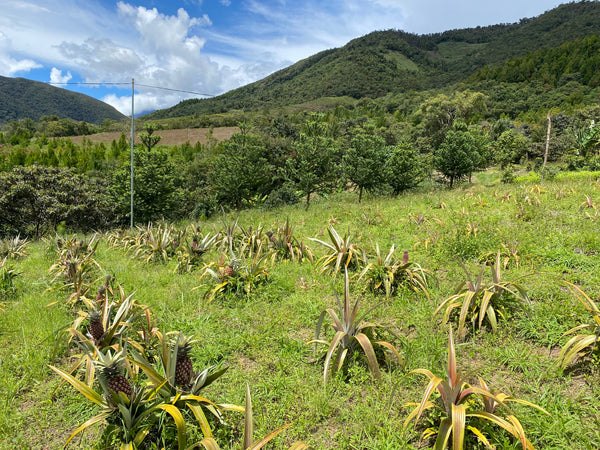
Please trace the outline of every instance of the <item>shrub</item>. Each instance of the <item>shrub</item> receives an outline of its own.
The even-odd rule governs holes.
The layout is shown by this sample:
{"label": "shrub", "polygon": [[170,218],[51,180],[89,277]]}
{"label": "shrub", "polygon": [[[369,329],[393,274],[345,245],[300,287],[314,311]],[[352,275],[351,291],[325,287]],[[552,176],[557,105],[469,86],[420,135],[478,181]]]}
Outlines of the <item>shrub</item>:
{"label": "shrub", "polygon": [[[328,347],[324,359],[324,382],[326,386],[329,371],[333,373],[347,369],[347,362],[353,359],[355,352],[362,348],[368,367],[378,381],[381,377],[378,360],[372,343],[374,343],[384,347],[392,352],[402,365],[402,358],[393,345],[384,341],[373,341],[378,327],[372,323],[364,321],[364,315],[358,318],[359,299],[351,306],[348,273],[345,269],[345,276],[344,299],[342,303],[334,291],[339,311],[329,308],[323,311],[318,320],[315,332],[315,339],[307,343],[315,343],[315,353],[318,344],[322,344]],[[333,320],[332,327],[335,333],[330,343],[319,338],[323,322],[327,315]]]}
{"label": "shrub", "polygon": [[[462,450],[465,444],[466,430],[470,430],[478,440],[489,448],[493,448],[481,428],[476,428],[479,419],[483,419],[501,427],[519,440],[524,450],[533,449],[520,422],[508,406],[510,402],[518,403],[529,406],[549,415],[544,409],[527,401],[515,398],[500,392],[493,393],[483,379],[479,377],[479,386],[472,386],[461,380],[461,374],[457,368],[454,342],[451,328],[449,328],[447,379],[442,379],[426,369],[417,369],[410,372],[425,375],[430,381],[424,392],[423,398],[420,403],[407,403],[404,407],[415,407],[404,422],[405,428],[412,422],[418,423],[424,411],[432,409],[440,410],[442,418],[436,428],[427,428],[423,434],[424,437],[436,436],[434,448],[442,450],[446,449],[452,435],[452,450]],[[440,398],[431,402],[430,398],[435,391],[439,392]]]}

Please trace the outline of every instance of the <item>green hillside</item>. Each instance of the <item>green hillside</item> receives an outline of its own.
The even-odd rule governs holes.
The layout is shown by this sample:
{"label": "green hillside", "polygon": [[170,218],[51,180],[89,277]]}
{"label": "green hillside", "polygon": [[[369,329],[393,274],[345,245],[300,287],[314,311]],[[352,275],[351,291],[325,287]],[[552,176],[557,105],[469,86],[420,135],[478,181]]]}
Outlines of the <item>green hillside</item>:
{"label": "green hillside", "polygon": [[565,43],[598,34],[600,30],[600,2],[581,1],[562,5],[535,18],[523,19],[518,23],[454,30],[428,35],[416,35],[397,30],[377,31],[352,41],[343,47],[321,52],[256,82],[211,99],[198,99],[186,100],[171,108],[155,112],[147,116],[148,120],[199,114],[219,113],[234,109],[253,110],[262,108],[298,104],[326,97],[378,98],[386,95],[450,86],[471,76],[486,67],[502,66],[509,59],[523,57],[529,53],[561,46]]}
{"label": "green hillside", "polygon": [[22,78],[9,78],[0,76],[0,124],[24,118],[29,118],[37,121],[44,116],[55,115],[61,118],[67,118],[88,123],[99,124],[105,119],[122,120],[125,116],[109,105],[86,95],[51,86],[43,83]]}
{"label": "green hillside", "polygon": [[595,87],[600,86],[600,36],[594,35],[589,37],[564,43],[560,47],[548,49],[542,49],[535,52],[531,52],[524,56],[512,59],[500,66],[484,68],[472,78],[478,80],[491,80],[507,82],[541,81],[555,87],[565,84],[571,81],[576,81],[586,86]]}

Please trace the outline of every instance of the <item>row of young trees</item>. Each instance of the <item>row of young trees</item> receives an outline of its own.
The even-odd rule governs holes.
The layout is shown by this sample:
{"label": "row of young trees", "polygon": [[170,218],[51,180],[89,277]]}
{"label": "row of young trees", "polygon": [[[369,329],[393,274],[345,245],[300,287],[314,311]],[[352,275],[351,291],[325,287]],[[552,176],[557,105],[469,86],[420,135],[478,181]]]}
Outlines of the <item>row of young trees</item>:
{"label": "row of young trees", "polygon": [[[226,141],[195,145],[161,146],[159,127],[147,123],[141,136],[143,145],[136,146],[134,154],[134,215],[137,223],[166,219],[207,216],[223,208],[241,208],[255,205],[272,206],[303,201],[306,209],[315,196],[350,188],[357,190],[357,201],[361,202],[365,192],[394,195],[417,186],[424,180],[444,181],[451,185],[493,164],[506,167],[524,160],[532,160],[543,155],[546,128],[543,123],[520,123],[504,118],[486,119],[486,98],[479,92],[464,91],[449,95],[441,94],[426,99],[407,115],[397,109],[390,114],[384,106],[370,100],[359,101],[354,108],[339,107],[326,113],[260,114],[249,117],[253,122],[240,124],[240,132]],[[17,145],[6,144],[12,137],[9,129],[2,137],[5,143],[0,154],[0,234],[40,234],[61,224],[73,229],[82,230],[128,224],[130,211],[130,146],[124,134],[108,146],[85,140],[78,146],[68,139],[39,137]],[[600,108],[593,108],[570,115],[553,114],[551,160],[568,154],[570,167],[600,165],[596,156],[599,133],[594,121],[600,118]]]}

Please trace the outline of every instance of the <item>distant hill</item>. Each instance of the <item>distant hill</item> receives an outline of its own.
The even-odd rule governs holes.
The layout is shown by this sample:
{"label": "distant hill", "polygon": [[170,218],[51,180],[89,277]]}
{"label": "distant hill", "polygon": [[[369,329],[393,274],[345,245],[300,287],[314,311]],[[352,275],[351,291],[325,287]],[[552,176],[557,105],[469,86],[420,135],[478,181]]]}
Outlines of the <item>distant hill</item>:
{"label": "distant hill", "polygon": [[397,30],[377,31],[352,41],[343,47],[321,52],[256,82],[214,98],[186,100],[173,107],[153,112],[145,117],[150,120],[199,114],[219,113],[235,109],[248,110],[298,104],[322,98],[347,96],[355,98],[369,97],[374,98],[397,93],[443,87],[465,80],[482,69],[502,66],[506,61],[545,49],[558,47],[570,41],[600,34],[600,1],[581,1],[561,5],[535,18],[523,19],[518,23],[454,30],[428,35],[416,35]]}
{"label": "distant hill", "polygon": [[109,105],[86,95],[51,86],[47,84],[22,78],[9,78],[0,76],[0,124],[24,118],[28,118],[38,121],[42,116],[51,115],[95,124],[99,124],[105,119],[120,120],[126,117]]}

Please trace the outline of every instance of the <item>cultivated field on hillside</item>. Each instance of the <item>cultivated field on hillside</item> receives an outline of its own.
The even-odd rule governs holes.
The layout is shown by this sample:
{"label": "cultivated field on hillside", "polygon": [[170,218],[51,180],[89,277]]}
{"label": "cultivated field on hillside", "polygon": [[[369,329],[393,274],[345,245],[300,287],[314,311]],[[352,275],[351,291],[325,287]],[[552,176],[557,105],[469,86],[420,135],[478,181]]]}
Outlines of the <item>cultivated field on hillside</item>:
{"label": "cultivated field on hillside", "polygon": [[[314,199],[307,213],[302,204],[271,210],[257,208],[221,215],[200,223],[162,224],[85,236],[61,235],[27,244],[4,263],[14,271],[5,277],[0,299],[0,443],[2,449],[59,449],[79,426],[86,425],[67,447],[113,449],[136,436],[149,448],[177,448],[177,440],[186,437],[186,448],[212,448],[199,443],[210,434],[221,448],[239,449],[244,435],[244,414],[231,405],[245,405],[247,385],[252,398],[255,442],[290,423],[266,448],[286,449],[299,440],[319,450],[383,450],[433,448],[437,433],[448,434],[450,420],[467,425],[464,448],[522,449],[522,433],[536,449],[600,449],[599,391],[597,305],[600,295],[600,214],[600,173],[562,173],[553,180],[542,182],[531,173],[513,184],[501,184],[498,171],[475,173],[473,184],[464,183],[451,190],[431,186],[396,197],[365,197],[360,205],[355,191]],[[201,388],[200,399],[185,397],[191,386],[162,385],[161,347],[179,332],[194,337],[189,353],[195,371],[217,374],[211,385]],[[127,361],[121,361],[121,374],[143,399],[140,408],[134,411],[129,396],[103,397],[101,367],[93,364],[93,342],[105,352],[126,347]],[[103,336],[92,337],[90,307],[112,303]],[[70,382],[62,382],[58,372],[72,372],[84,397]],[[90,376],[89,367],[95,367],[94,395],[82,385]],[[203,423],[187,404],[200,406],[209,419]],[[321,316],[323,320],[315,351],[312,343]],[[120,324],[113,321],[118,306],[123,313]],[[344,265],[348,267],[349,283],[345,293]],[[139,415],[139,422],[126,421],[127,414]],[[449,345],[449,324],[453,328],[454,346]],[[336,325],[336,318],[359,328]],[[463,377],[457,383],[453,361]],[[212,415],[219,408],[223,422]],[[419,403],[425,408],[417,420]]]}
{"label": "cultivated field on hillside", "polygon": [[[205,145],[211,137],[218,141],[228,140],[234,134],[239,132],[239,127],[220,127],[212,129],[212,134],[210,128],[196,128],[178,129],[160,130],[154,133],[162,137],[160,145],[180,145],[188,141],[192,146],[199,142]],[[121,135],[121,132],[104,132],[84,137],[94,142],[102,142],[109,145],[113,140],[118,141]],[[75,143],[79,143],[83,140],[84,136],[76,136],[69,139]],[[135,143],[140,143],[137,131],[135,134]],[[130,134],[125,133],[128,139]]]}

